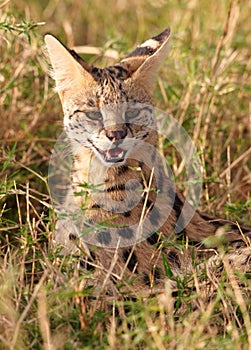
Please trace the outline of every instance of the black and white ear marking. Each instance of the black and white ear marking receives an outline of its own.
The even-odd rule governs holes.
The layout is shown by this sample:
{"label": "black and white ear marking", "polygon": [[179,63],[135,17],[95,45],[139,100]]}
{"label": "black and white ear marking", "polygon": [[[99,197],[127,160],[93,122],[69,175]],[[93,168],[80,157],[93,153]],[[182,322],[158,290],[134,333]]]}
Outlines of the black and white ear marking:
{"label": "black and white ear marking", "polygon": [[168,28],[158,35],[150,39],[149,39],[140,45],[133,51],[128,55],[126,57],[122,62],[125,62],[128,58],[135,57],[141,57],[143,58],[151,56],[161,48],[164,43],[164,45],[168,42],[171,32],[169,28]]}
{"label": "black and white ear marking", "polygon": [[120,65],[126,69],[129,73],[129,77],[136,79],[148,87],[155,83],[155,80],[157,73],[167,54],[169,49],[169,45],[168,44],[171,32],[169,28],[168,28],[158,35],[146,41],[140,45],[125,58],[121,61]]}

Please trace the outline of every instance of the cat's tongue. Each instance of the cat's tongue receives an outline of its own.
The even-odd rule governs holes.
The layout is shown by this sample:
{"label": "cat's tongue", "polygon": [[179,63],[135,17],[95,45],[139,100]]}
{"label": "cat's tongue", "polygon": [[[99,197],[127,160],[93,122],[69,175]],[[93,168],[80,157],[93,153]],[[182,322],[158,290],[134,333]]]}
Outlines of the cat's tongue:
{"label": "cat's tongue", "polygon": [[106,153],[106,161],[111,162],[119,162],[124,160],[125,152],[124,150],[118,147],[115,147],[115,148],[107,150]]}

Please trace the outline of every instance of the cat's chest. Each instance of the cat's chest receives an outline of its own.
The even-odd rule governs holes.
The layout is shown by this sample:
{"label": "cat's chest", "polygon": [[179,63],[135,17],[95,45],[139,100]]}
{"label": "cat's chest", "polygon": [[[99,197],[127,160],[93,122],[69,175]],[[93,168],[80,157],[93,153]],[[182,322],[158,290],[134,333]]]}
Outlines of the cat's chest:
{"label": "cat's chest", "polygon": [[[78,161],[74,166],[74,172],[72,176],[72,181],[73,197],[75,204],[81,211],[80,216],[81,218],[78,224],[87,235],[84,239],[91,243],[100,245],[100,244],[116,246],[119,239],[123,240],[127,243],[137,241],[137,237],[140,229],[140,222],[144,223],[144,220],[154,207],[157,195],[155,190],[156,182],[152,175],[152,171],[137,161],[131,161],[119,167],[108,168],[89,160],[89,168],[87,172],[86,162],[87,160],[84,156],[82,159],[86,164],[80,163],[81,158],[79,156]],[[148,228],[146,225],[144,231]]]}

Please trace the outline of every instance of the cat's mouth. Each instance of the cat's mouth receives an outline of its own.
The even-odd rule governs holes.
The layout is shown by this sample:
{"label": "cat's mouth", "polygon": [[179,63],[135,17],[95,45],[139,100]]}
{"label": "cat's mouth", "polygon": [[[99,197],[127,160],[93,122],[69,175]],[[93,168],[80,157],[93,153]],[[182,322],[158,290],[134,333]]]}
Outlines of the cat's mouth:
{"label": "cat's mouth", "polygon": [[95,146],[95,144],[90,140],[88,140],[91,144],[95,150],[99,155],[105,163],[120,163],[124,162],[126,155],[128,151],[123,149],[117,145],[115,143],[114,147],[104,150],[102,150]]}
{"label": "cat's mouth", "polygon": [[105,161],[105,162],[112,163],[119,163],[124,161],[127,151],[128,150],[123,150],[123,149],[119,147],[115,147],[104,151],[99,150],[99,151],[103,157]]}

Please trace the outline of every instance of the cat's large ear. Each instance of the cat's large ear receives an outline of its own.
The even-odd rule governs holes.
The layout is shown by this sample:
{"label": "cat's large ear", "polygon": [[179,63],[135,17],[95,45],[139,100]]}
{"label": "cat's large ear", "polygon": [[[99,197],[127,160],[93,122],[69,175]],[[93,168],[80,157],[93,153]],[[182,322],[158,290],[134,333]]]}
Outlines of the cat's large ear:
{"label": "cat's large ear", "polygon": [[159,69],[165,58],[168,52],[169,48],[168,42],[170,37],[171,32],[169,28],[158,35],[140,45],[124,59],[119,64],[128,71],[130,77],[136,80],[140,83],[149,88],[153,87],[156,81],[156,77]]}
{"label": "cat's large ear", "polygon": [[56,91],[58,92],[62,102],[64,101],[65,97],[70,96],[78,91],[83,88],[90,86],[90,84],[94,83],[94,79],[90,73],[92,67],[78,56],[75,52],[69,50],[61,43],[57,39],[51,35],[47,34],[45,37],[45,42],[48,54],[52,67],[52,76],[56,83]]}

